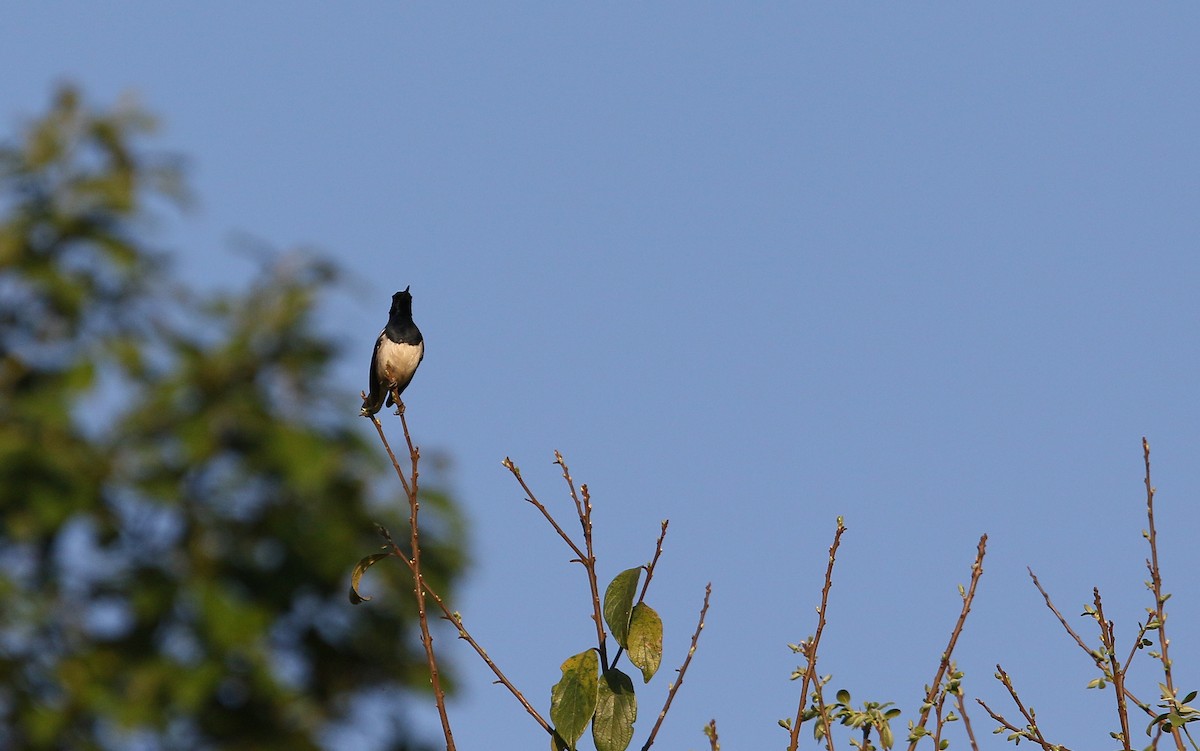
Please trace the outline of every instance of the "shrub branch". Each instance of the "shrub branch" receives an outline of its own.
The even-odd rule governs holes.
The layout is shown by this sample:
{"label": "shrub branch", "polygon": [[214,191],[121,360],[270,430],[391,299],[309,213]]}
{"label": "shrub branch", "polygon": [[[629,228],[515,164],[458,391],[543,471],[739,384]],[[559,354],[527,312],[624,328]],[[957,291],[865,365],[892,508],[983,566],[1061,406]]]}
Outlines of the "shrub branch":
{"label": "shrub branch", "polygon": [[[654,742],[656,736],[667,714],[677,692],[683,682],[685,674],[696,651],[700,635],[705,625],[705,620],[709,605],[712,588],[711,581],[706,585],[705,593],[696,628],[692,636],[688,652],[678,672],[677,679],[671,684],[663,706],[645,743],[642,747],[642,751],[648,751]],[[712,744],[716,744],[715,731],[715,721],[713,721],[714,734],[711,740]]]}
{"label": "shrub branch", "polygon": [[986,553],[987,534],[980,537],[977,547],[977,554],[971,568],[971,577],[969,585],[962,595],[963,602],[961,611],[952,632],[947,646],[941,657],[936,674],[928,689],[919,718],[910,736],[909,751],[914,751],[919,740],[927,731],[925,725],[936,700],[944,678],[951,663],[952,654],[971,608],[979,580],[983,572],[982,564]]}
{"label": "shrub branch", "polygon": [[405,555],[392,543],[393,552],[405,560],[413,576],[414,584],[414,594],[418,608],[419,625],[437,707],[448,751],[455,751],[455,744],[445,702],[445,695],[441,680],[428,621],[425,596],[426,586],[421,570],[419,529],[418,468],[420,455],[419,450],[413,443],[404,412],[403,404],[397,399],[399,406],[397,412],[401,421],[410,459],[410,468],[407,475],[402,471],[379,420],[374,414],[369,416],[376,429],[406,493],[410,511],[410,543],[411,557]]}
{"label": "shrub branch", "polygon": [[[802,642],[799,646],[799,651],[804,655],[806,662],[802,677],[801,690],[795,719],[792,724],[788,751],[796,751],[799,740],[799,734],[808,702],[808,694],[811,684],[818,683],[815,687],[819,693],[819,680],[816,674],[817,652],[821,636],[825,628],[829,594],[832,586],[832,577],[837,553],[842,536],[846,530],[843,518],[838,516],[834,539],[828,551],[828,558],[821,598],[821,604],[818,609],[818,623],[814,636]],[[824,726],[827,744],[831,743],[827,715],[822,709],[820,716]]]}

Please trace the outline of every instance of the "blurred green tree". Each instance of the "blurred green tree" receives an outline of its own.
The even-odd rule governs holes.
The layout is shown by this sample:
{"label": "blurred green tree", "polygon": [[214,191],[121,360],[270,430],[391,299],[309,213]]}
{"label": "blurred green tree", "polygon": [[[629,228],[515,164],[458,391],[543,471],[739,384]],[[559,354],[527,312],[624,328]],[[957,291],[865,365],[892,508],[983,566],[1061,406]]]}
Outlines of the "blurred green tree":
{"label": "blurred green tree", "polygon": [[[154,121],[129,104],[102,112],[88,107],[75,90],[62,88],[47,113],[0,153],[0,633],[0,747],[35,749],[181,748],[304,749],[339,745],[364,697],[391,697],[428,685],[412,604],[405,598],[379,598],[368,607],[352,607],[345,597],[349,568],[378,542],[372,521],[403,529],[407,507],[372,502],[384,462],[356,424],[355,396],[331,387],[327,377],[338,347],[315,327],[311,315],[319,295],[337,282],[335,267],[290,255],[267,262],[248,289],[204,296],[173,278],[161,255],[144,238],[156,212],[187,197],[177,163],[142,150],[139,141]],[[464,568],[461,520],[445,492],[425,492],[422,505],[435,513],[422,551],[426,576],[445,592]],[[379,748],[409,748],[415,739],[384,709]],[[379,590],[406,591],[402,565],[373,571]]]}

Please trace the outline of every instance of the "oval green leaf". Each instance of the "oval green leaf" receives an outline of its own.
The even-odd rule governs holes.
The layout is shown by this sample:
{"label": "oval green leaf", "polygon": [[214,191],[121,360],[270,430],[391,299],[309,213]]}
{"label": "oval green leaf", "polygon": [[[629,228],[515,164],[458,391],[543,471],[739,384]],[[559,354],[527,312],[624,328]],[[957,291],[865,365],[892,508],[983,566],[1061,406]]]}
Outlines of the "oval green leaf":
{"label": "oval green leaf", "polygon": [[878,729],[881,744],[885,750],[890,750],[894,744],[894,736],[889,724],[885,723]]}
{"label": "oval green leaf", "polygon": [[625,751],[633,738],[633,725],[636,720],[637,708],[633,684],[631,678],[620,670],[613,668],[603,675],[599,683],[598,702],[592,725],[593,740],[597,751]]}
{"label": "oval green leaf", "polygon": [[635,567],[624,571],[617,575],[607,587],[604,599],[603,614],[610,631],[619,645],[628,650],[628,637],[631,614],[642,567]]}
{"label": "oval green leaf", "polygon": [[661,619],[655,611],[644,603],[640,603],[633,608],[631,616],[627,649],[630,661],[642,671],[644,682],[648,683],[660,666],[662,654],[663,624]]}
{"label": "oval green leaf", "polygon": [[356,605],[371,599],[371,597],[362,595],[358,592],[358,587],[362,577],[366,570],[375,563],[382,559],[390,556],[390,553],[377,553],[362,558],[355,566],[352,573],[351,584],[349,594],[349,599],[351,603]]}
{"label": "oval green leaf", "polygon": [[595,650],[590,649],[567,659],[561,666],[562,678],[552,687],[550,716],[556,732],[563,742],[573,751],[576,743],[583,733],[596,710],[598,698],[598,684],[599,660]]}

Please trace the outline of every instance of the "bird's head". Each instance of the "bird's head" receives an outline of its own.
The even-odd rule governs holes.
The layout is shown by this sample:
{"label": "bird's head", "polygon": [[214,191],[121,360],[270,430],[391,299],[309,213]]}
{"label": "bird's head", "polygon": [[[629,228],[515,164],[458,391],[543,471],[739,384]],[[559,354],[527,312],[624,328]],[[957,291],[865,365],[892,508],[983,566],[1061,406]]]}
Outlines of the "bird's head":
{"label": "bird's head", "polygon": [[412,303],[412,296],[409,290],[411,287],[407,287],[402,291],[397,292],[393,295],[390,313],[392,315],[403,312],[411,313]]}

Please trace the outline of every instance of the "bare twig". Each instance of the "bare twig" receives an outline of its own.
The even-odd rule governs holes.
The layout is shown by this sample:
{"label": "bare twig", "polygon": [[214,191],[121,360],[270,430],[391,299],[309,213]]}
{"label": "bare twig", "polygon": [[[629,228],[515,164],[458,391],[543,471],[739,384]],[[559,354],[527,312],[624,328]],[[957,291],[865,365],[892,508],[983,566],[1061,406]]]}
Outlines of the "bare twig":
{"label": "bare twig", "polygon": [[[367,415],[376,429],[383,445],[395,471],[401,483],[406,495],[410,495],[411,493],[407,477],[400,467],[396,457],[385,435],[380,422],[375,415]],[[364,401],[366,398],[366,392],[360,392]]]}
{"label": "bare twig", "polygon": [[[442,598],[427,581],[422,578],[425,591],[435,602],[443,612],[443,619],[448,621],[456,627],[459,638],[467,642],[484,661],[497,678],[495,682],[504,686],[518,701],[532,718],[549,734],[553,734],[553,729],[531,704],[517,687],[512,683],[465,627],[460,614],[451,611]],[[395,556],[400,558],[412,569],[412,563],[395,544],[385,530],[384,534]]]}
{"label": "bare twig", "polygon": [[543,516],[551,525],[563,541],[569,546],[576,557],[574,561],[585,565],[586,557],[584,553],[559,525],[543,504],[539,501],[523,479],[519,467],[507,456],[501,464],[511,472],[522,488],[526,495],[526,500],[540,511]]}
{"label": "bare twig", "polygon": [[583,549],[566,533],[524,481],[518,467],[507,456],[502,464],[514,475],[526,494],[526,500],[537,508],[571,549],[576,556],[573,560],[584,566],[592,599],[592,618],[596,627],[597,645],[602,671],[607,672],[611,666],[608,658],[602,608],[600,598],[592,536],[592,505],[587,485],[582,485],[578,492],[561,453],[555,450],[555,464],[560,466],[575,506],[584,536],[584,545]]}
{"label": "bare twig", "polygon": [[556,465],[560,466],[565,481],[567,482],[571,498],[575,505],[578,517],[580,520],[585,536],[589,534],[590,510],[581,500],[576,490],[573,479],[562,455],[560,451],[556,450],[554,452]]}
{"label": "bare twig", "polygon": [[[1173,679],[1172,664],[1168,654],[1169,642],[1165,630],[1165,623],[1167,616],[1164,605],[1168,596],[1164,595],[1157,551],[1157,534],[1154,516],[1154,502],[1155,490],[1151,481],[1150,447],[1147,440],[1144,436],[1142,440],[1144,460],[1148,530],[1144,535],[1149,544],[1151,556],[1146,562],[1150,577],[1149,587],[1153,593],[1155,604],[1152,615],[1159,642],[1159,657],[1164,675],[1164,701],[1170,711],[1177,711],[1179,704]],[[1186,748],[1182,735],[1178,727],[1172,724],[1169,729],[1178,751],[1182,751]]]}
{"label": "bare twig", "polygon": [[1007,673],[1006,673],[998,663],[996,677],[1004,686],[1027,723],[1026,728],[1019,728],[991,709],[986,703],[979,699],[977,701],[993,719],[1012,732],[1037,744],[1045,751],[1070,751],[1066,746],[1052,744],[1045,739],[1036,723],[1036,717],[1033,709],[1027,709],[1017,694]]}
{"label": "bare twig", "polygon": [[647,751],[651,747],[678,690],[683,682],[686,671],[695,653],[700,635],[704,627],[712,589],[711,582],[706,585],[705,594],[696,629],[693,634],[688,652],[678,672],[677,680],[670,685],[666,699],[654,725],[641,751]]}
{"label": "bare twig", "polygon": [[[1003,716],[993,710],[981,699],[977,698],[976,701],[989,715],[994,720],[1013,734],[1025,738],[1030,738],[1030,732],[1029,728],[1020,728],[1010,722]],[[1047,751],[1068,751],[1061,747],[1056,747],[1050,746]],[[1044,749],[1048,748],[1043,746]]]}
{"label": "bare twig", "polygon": [[[1139,649],[1149,644],[1149,642],[1143,643],[1151,622],[1148,618],[1145,623],[1139,623],[1139,630],[1134,641],[1131,645],[1124,663],[1124,671],[1128,671],[1129,666],[1132,662],[1135,655]],[[1124,688],[1123,690],[1126,696],[1138,703],[1128,689]],[[1151,711],[1146,707],[1141,707],[1147,711]]]}
{"label": "bare twig", "polygon": [[970,748],[974,751],[979,751],[979,747],[966,709],[966,705],[963,692],[961,690],[955,694],[956,703],[959,713],[963,720],[964,725],[970,744]]}
{"label": "bare twig", "polygon": [[939,691],[937,697],[934,709],[935,729],[933,735],[933,746],[936,750],[942,748],[941,741],[941,735],[945,725],[944,712],[946,695],[945,691]]}
{"label": "bare twig", "polygon": [[1046,591],[1031,568],[1027,567],[1027,570],[1035,586],[1043,597],[1047,606],[1059,621],[1062,626],[1078,645],[1082,649],[1091,655],[1092,651],[1074,629],[1070,626],[1064,617],[1054,604]]}
{"label": "bare twig", "polygon": [[822,728],[822,733],[827,751],[834,751],[834,745],[832,731],[829,721],[829,716],[823,696],[823,689],[824,685],[818,676],[815,675],[815,660],[809,665],[809,670],[813,672],[812,676],[814,700],[817,707],[817,716]]}
{"label": "bare twig", "polygon": [[[610,667],[607,650],[607,643],[601,604],[593,543],[591,514],[593,508],[588,487],[585,483],[581,488],[583,513],[580,519],[584,532],[585,551],[587,556],[585,566],[591,594],[593,610],[592,618],[596,627],[599,654],[602,670],[606,673]],[[563,470],[563,474],[570,487],[573,499],[577,498],[568,469],[560,453],[556,451],[557,460]],[[581,504],[576,500],[577,508]]]}
{"label": "bare twig", "polygon": [[[832,586],[832,575],[837,553],[842,536],[846,530],[843,517],[839,515],[833,541],[828,551],[828,558],[821,598],[821,604],[818,609],[818,624],[813,637],[802,642],[800,648],[806,659],[806,664],[802,677],[801,690],[795,720],[792,724],[788,751],[797,751],[800,728],[803,722],[805,710],[808,703],[808,694],[811,684],[818,679],[816,675],[817,651],[825,625],[829,594]],[[829,736],[827,719],[822,710],[827,736]]]}
{"label": "bare twig", "polygon": [[987,534],[983,534],[978,542],[976,558],[971,568],[971,579],[968,587],[962,595],[963,603],[958,619],[953,629],[946,649],[943,653],[934,679],[930,685],[918,720],[910,737],[909,751],[914,751],[919,740],[927,732],[925,726],[946,672],[949,666],[952,654],[971,608],[977,585],[983,572],[982,564],[986,551]]}
{"label": "bare twig", "polygon": [[1005,728],[1013,732],[1020,733],[1024,733],[1021,729],[1012,724],[1004,717],[993,710],[981,699],[977,698],[976,701],[994,720],[1000,723]]}
{"label": "bare twig", "polygon": [[656,565],[663,552],[663,544],[669,524],[669,520],[662,520],[660,533],[657,539],[655,552],[651,560],[645,568],[646,572],[646,576],[637,603],[643,602],[651,580],[654,574]]}
{"label": "bare twig", "polygon": [[704,728],[704,732],[709,741],[710,747],[710,751],[720,751],[720,745],[717,730],[716,720],[712,719]]}
{"label": "bare twig", "polygon": [[[1069,624],[1057,608],[1031,568],[1026,567],[1034,585],[1042,596],[1048,608],[1060,623],[1064,629],[1085,653],[1089,655],[1107,680],[1115,680],[1104,660],[1093,650],[1087,646],[1079,635]],[[1149,716],[1154,716],[1155,712],[1149,705],[1139,699],[1123,683],[1122,688],[1124,695]],[[1139,633],[1138,641],[1140,642],[1147,630],[1144,624]],[[1126,662],[1127,667],[1132,660],[1132,652]]]}
{"label": "bare twig", "polygon": [[[418,520],[419,515],[418,480],[419,449],[413,444],[402,406],[398,410],[410,456],[410,472],[407,478],[401,470],[380,423],[375,414],[370,416],[407,494],[410,511],[410,540],[411,558],[400,554],[409,565],[414,581],[414,595],[417,601],[419,625],[436,703],[448,751],[455,751],[455,745],[446,707],[444,690],[442,686],[427,615],[425,596],[426,585],[421,570],[421,555]],[[394,552],[400,552],[392,543]]]}
{"label": "bare twig", "polygon": [[1104,617],[1102,601],[1098,588],[1093,588],[1094,598],[1095,615],[1100,632],[1101,642],[1110,665],[1119,720],[1121,727],[1121,737],[1124,751],[1132,751],[1128,713],[1124,684],[1125,673],[1128,668],[1128,662],[1123,669],[1116,654],[1115,625]]}

